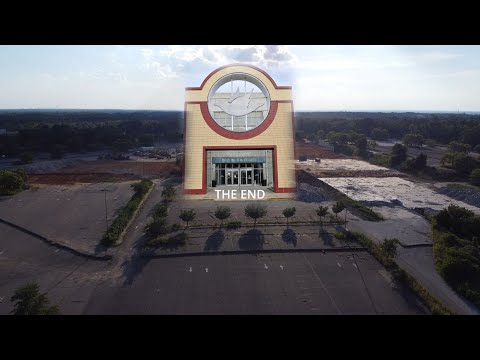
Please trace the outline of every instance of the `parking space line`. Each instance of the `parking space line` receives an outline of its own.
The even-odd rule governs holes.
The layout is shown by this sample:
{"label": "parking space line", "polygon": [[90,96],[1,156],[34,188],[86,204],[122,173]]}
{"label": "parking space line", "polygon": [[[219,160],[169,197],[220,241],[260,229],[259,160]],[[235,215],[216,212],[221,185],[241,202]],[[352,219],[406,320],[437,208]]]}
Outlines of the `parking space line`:
{"label": "parking space line", "polygon": [[268,267],[265,263],[264,265],[264,268],[267,269],[268,269]]}
{"label": "parking space line", "polygon": [[281,266],[280,264],[280,268],[283,270],[284,269],[282,264]]}
{"label": "parking space line", "polygon": [[205,268],[205,272],[208,273],[208,268]]}
{"label": "parking space line", "polygon": [[3,302],[4,297],[0,297],[0,303]]}
{"label": "parking space line", "polygon": [[338,267],[341,268],[342,268],[342,266],[338,261],[337,263]]}
{"label": "parking space line", "polygon": [[190,267],[189,270],[189,272],[192,272],[192,267]]}

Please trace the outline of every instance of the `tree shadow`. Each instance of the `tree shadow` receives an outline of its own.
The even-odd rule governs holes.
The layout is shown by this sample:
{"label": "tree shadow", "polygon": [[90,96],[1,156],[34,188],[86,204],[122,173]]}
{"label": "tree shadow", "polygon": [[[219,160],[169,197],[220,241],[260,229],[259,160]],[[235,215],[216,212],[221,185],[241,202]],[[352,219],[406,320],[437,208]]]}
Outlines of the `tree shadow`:
{"label": "tree shadow", "polygon": [[123,282],[122,286],[128,286],[132,284],[137,276],[142,273],[143,270],[150,260],[150,258],[141,256],[141,252],[144,244],[148,239],[148,235],[143,234],[140,238],[136,240],[133,247],[133,251],[132,255],[125,260],[121,265]]}
{"label": "tree shadow", "polygon": [[282,234],[282,239],[285,243],[289,244],[293,244],[294,247],[296,247],[297,243],[297,235],[293,229],[289,228],[287,228]]}
{"label": "tree shadow", "polygon": [[320,227],[319,234],[319,238],[322,239],[324,245],[330,247],[335,247],[335,243],[333,238],[331,234],[326,231],[325,229],[321,228]]}
{"label": "tree shadow", "polygon": [[240,249],[245,250],[261,250],[263,249],[264,241],[264,235],[260,230],[256,229],[251,229],[242,235],[239,240],[238,244]]}
{"label": "tree shadow", "polygon": [[210,250],[216,251],[220,248],[225,238],[225,235],[223,230],[217,230],[207,238],[206,243],[205,241],[204,251],[212,251]]}

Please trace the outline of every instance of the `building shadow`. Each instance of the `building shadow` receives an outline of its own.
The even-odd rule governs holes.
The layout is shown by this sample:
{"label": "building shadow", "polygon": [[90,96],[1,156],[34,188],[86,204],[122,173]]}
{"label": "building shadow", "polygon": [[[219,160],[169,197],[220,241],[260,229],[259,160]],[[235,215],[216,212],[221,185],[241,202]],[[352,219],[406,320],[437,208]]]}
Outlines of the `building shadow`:
{"label": "building shadow", "polygon": [[238,244],[240,249],[245,250],[261,250],[263,249],[264,241],[264,235],[260,230],[256,229],[251,229],[243,234],[240,238]]}
{"label": "building shadow", "polygon": [[144,233],[140,238],[136,240],[133,247],[131,256],[126,258],[121,265],[122,272],[123,286],[128,286],[132,284],[138,275],[142,273],[143,270],[152,258],[146,257],[142,257],[141,254],[144,243],[148,240],[148,236]]}
{"label": "building shadow", "polygon": [[282,234],[282,239],[285,243],[289,244],[293,244],[294,247],[298,246],[297,245],[297,235],[293,229],[289,228],[287,228]]}
{"label": "building shadow", "polygon": [[225,234],[223,230],[217,230],[208,237],[205,243],[204,250],[205,251],[215,251],[219,250],[225,238]]}

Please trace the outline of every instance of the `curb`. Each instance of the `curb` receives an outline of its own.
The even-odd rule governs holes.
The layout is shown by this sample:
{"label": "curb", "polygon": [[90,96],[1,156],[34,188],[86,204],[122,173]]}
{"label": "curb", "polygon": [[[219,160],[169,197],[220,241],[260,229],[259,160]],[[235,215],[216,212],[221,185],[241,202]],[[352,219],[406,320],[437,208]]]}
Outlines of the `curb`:
{"label": "curb", "polygon": [[74,254],[80,256],[92,259],[97,260],[107,261],[112,259],[112,255],[96,255],[72,248],[64,244],[54,241],[34,232],[23,227],[12,223],[4,219],[0,218],[0,222],[32,236],[45,242],[47,245],[56,247]]}
{"label": "curb", "polygon": [[433,247],[433,244],[431,243],[427,243],[409,244],[404,244],[400,243],[400,246],[403,248],[410,248],[427,247]]}
{"label": "curb", "polygon": [[252,250],[227,250],[221,251],[203,252],[189,252],[165,254],[149,254],[142,251],[140,256],[146,258],[161,258],[176,257],[199,256],[231,255],[246,254],[276,253],[291,253],[326,252],[341,252],[364,251],[368,250],[364,247],[352,247],[350,248],[347,247],[343,248],[310,248],[288,249],[274,249]]}

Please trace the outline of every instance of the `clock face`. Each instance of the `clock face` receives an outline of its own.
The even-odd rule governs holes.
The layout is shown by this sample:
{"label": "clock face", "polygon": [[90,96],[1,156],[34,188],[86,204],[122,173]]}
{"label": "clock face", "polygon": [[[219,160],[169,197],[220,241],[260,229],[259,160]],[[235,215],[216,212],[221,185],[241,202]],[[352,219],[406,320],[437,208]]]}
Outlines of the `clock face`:
{"label": "clock face", "polygon": [[227,130],[235,132],[243,132],[251,130],[257,127],[264,121],[268,114],[270,107],[270,97],[268,91],[263,83],[258,79],[251,75],[243,73],[234,73],[226,76],[218,80],[211,89],[208,96],[208,108],[211,116],[217,124]]}

